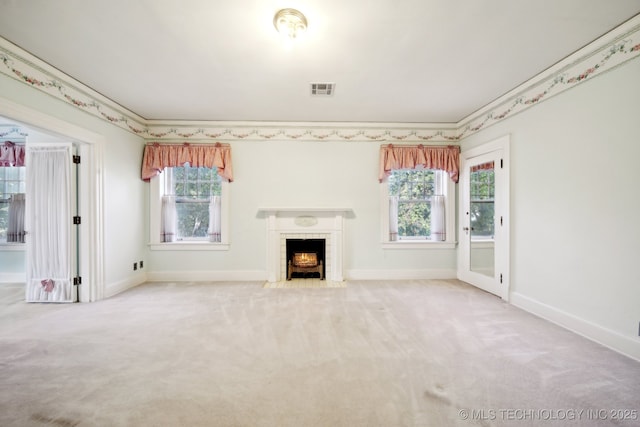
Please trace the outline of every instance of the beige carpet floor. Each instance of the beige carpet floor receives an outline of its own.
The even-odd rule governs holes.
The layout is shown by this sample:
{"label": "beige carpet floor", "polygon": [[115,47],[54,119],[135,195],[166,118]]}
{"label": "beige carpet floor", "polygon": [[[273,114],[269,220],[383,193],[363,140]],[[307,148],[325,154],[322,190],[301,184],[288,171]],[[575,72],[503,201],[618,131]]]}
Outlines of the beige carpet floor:
{"label": "beige carpet floor", "polygon": [[266,282],[263,287],[267,289],[294,288],[342,288],[346,287],[346,281],[340,281],[322,280],[318,278],[292,278],[294,279],[275,282]]}
{"label": "beige carpet floor", "polygon": [[149,283],[98,303],[61,305],[25,304],[21,288],[0,286],[0,426],[276,426],[280,427],[439,426],[561,426],[640,425],[640,363],[533,316],[459,281],[348,282],[345,288],[265,289],[263,283]]}

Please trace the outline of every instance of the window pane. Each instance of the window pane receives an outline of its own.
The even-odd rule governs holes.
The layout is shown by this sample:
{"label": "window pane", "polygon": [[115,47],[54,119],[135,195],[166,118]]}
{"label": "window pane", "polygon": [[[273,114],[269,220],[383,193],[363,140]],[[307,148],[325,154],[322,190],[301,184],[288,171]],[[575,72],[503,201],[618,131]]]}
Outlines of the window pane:
{"label": "window pane", "polygon": [[181,202],[176,204],[178,228],[178,239],[206,238],[208,236],[209,216],[209,204],[200,202]]}
{"label": "window pane", "polygon": [[185,197],[189,197],[194,198],[198,196],[198,192],[197,183],[193,182],[188,182],[186,185],[186,191],[184,195]]}
{"label": "window pane", "polygon": [[19,181],[7,181],[6,184],[6,190],[8,194],[13,194],[18,193],[20,188]]}
{"label": "window pane", "polygon": [[494,237],[494,205],[493,200],[489,202],[471,202],[470,207],[470,211],[471,236]]}
{"label": "window pane", "polygon": [[190,181],[197,181],[198,177],[198,168],[185,168],[186,170],[187,175],[187,179]]}
{"label": "window pane", "polygon": [[0,200],[0,241],[6,241],[7,237],[6,233],[8,228],[8,215],[9,203],[3,200]]}
{"label": "window pane", "polygon": [[202,167],[203,168],[199,168],[199,176],[200,180],[206,181],[210,181],[212,178],[214,173],[214,169]]}
{"label": "window pane", "polygon": [[174,167],[173,170],[173,176],[174,180],[176,180],[181,181],[185,179],[186,172],[184,167]]}
{"label": "window pane", "polygon": [[399,202],[398,207],[398,233],[400,237],[426,237],[430,236],[430,206],[429,202],[415,203],[408,202],[408,203]]}
{"label": "window pane", "polygon": [[8,180],[19,180],[19,169],[21,169],[22,168],[14,167],[5,167],[6,175],[5,179]]}
{"label": "window pane", "polygon": [[177,182],[174,187],[176,196],[184,196],[185,192],[185,186],[183,182]]}
{"label": "window pane", "polygon": [[213,182],[213,186],[212,190],[211,195],[217,196],[221,196],[221,192],[222,186],[221,179],[219,176],[215,176],[217,177],[215,181]]}

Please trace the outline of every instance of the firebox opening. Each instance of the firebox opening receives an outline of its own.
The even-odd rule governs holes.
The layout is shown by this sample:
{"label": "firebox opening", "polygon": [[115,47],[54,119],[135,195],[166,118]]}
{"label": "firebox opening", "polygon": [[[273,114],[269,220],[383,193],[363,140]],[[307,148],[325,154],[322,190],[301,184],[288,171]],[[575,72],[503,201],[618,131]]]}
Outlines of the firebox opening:
{"label": "firebox opening", "polygon": [[323,280],[326,274],[325,247],[325,239],[286,239],[287,280],[294,278],[319,278]]}

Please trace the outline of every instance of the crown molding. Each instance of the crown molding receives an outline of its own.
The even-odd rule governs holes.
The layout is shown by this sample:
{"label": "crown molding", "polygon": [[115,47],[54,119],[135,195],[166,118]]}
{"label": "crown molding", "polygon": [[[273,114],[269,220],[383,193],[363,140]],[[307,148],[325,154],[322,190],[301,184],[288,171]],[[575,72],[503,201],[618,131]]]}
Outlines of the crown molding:
{"label": "crown molding", "polygon": [[638,15],[541,73],[457,123],[448,124],[428,123],[375,123],[269,122],[243,122],[147,120],[123,107],[8,41],[0,37],[0,73],[42,92],[46,93],[73,107],[99,118],[150,141],[225,141],[254,140],[356,141],[426,143],[456,143],[469,136],[496,123],[534,106],[552,97],[640,56],[640,15]]}

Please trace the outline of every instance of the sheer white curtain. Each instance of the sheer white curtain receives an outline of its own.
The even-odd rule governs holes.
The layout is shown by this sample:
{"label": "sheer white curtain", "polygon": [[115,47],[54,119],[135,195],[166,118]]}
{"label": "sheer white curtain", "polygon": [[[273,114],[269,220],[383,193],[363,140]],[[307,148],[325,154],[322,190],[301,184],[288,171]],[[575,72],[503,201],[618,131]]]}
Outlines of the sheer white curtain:
{"label": "sheer white curtain", "polygon": [[209,207],[209,228],[208,233],[210,242],[221,242],[221,196],[211,196]]}
{"label": "sheer white curtain", "polygon": [[436,241],[446,241],[445,216],[445,197],[442,195],[435,195],[431,197],[431,220],[430,224],[431,230],[431,240]]}
{"label": "sheer white curtain", "polygon": [[7,242],[24,243],[25,241],[25,194],[12,194],[9,204],[8,219]]}
{"label": "sheer white curtain", "polygon": [[26,214],[25,218],[27,234],[27,270],[26,301],[31,302],[73,302],[74,298],[72,277],[72,220],[71,167],[72,145],[68,144],[63,146],[27,146],[26,160],[27,168],[26,176],[27,190]]}
{"label": "sheer white curtain", "polygon": [[162,196],[161,213],[161,231],[160,242],[174,242],[176,239],[177,217],[176,204],[176,196],[172,195]]}
{"label": "sheer white curtain", "polygon": [[390,196],[389,199],[389,241],[398,241],[398,196]]}

